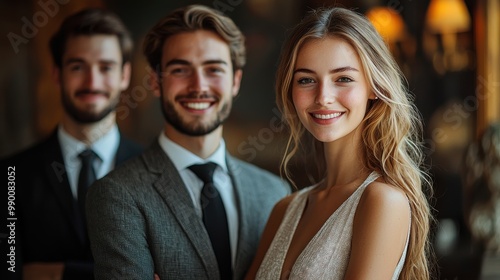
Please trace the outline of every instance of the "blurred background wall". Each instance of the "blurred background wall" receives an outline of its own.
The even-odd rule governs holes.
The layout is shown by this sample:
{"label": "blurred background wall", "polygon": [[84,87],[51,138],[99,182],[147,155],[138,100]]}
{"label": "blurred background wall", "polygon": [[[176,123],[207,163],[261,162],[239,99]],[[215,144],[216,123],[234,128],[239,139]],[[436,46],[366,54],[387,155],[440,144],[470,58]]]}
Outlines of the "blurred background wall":
{"label": "blurred background wall", "polygon": [[[368,15],[386,40],[407,78],[410,89],[425,121],[427,152],[434,180],[435,197],[431,202],[436,209],[435,244],[442,279],[478,279],[484,246],[474,240],[469,232],[467,219],[463,213],[463,168],[464,150],[479,138],[488,125],[500,119],[500,0],[357,0],[353,1],[331,0],[252,0],[166,1],[154,0],[132,1],[104,0],[27,0],[15,1],[1,0],[0,5],[1,30],[0,51],[0,135],[0,157],[4,157],[24,149],[49,135],[56,126],[61,114],[60,95],[51,78],[52,64],[47,42],[65,17],[85,7],[104,7],[116,12],[130,29],[136,43],[131,86],[123,95],[117,113],[119,126],[125,135],[146,146],[156,138],[162,127],[163,120],[158,101],[149,91],[147,66],[140,50],[144,34],[160,18],[175,8],[188,4],[199,3],[216,8],[232,18],[247,37],[247,58],[241,90],[235,101],[231,117],[225,126],[225,137],[228,148],[233,155],[278,174],[287,134],[280,124],[280,116],[274,101],[274,76],[281,45],[287,31],[311,8],[336,4]],[[303,171],[303,164],[298,162],[294,172],[299,188],[308,185],[312,182]]]}

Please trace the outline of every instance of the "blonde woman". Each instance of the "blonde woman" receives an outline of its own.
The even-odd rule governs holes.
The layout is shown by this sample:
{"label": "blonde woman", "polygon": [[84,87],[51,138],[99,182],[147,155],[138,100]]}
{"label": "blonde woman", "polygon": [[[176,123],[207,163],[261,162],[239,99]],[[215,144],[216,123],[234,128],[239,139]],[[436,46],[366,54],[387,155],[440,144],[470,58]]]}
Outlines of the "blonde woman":
{"label": "blonde woman", "polygon": [[[423,156],[421,148],[421,121],[404,84],[404,78],[380,36],[366,18],[342,7],[312,11],[292,31],[284,46],[277,74],[277,100],[291,132],[283,163],[284,173],[290,178],[287,165],[301,146],[313,148],[316,158],[311,164],[317,164],[323,173],[321,181],[281,200],[272,212],[247,279],[430,279],[430,271],[428,262],[430,209],[423,190],[430,185],[427,174],[422,170]],[[313,136],[312,143],[302,142],[309,134]]]}

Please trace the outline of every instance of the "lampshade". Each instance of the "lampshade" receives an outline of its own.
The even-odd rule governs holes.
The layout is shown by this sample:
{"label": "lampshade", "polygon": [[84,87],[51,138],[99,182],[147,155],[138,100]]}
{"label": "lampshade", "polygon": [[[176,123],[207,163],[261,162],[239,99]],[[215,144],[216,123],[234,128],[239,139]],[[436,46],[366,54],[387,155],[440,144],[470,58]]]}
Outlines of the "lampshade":
{"label": "lampshade", "polygon": [[430,30],[439,33],[454,33],[467,31],[470,27],[470,16],[466,6],[463,0],[431,0],[426,15],[426,23]]}
{"label": "lampshade", "polygon": [[383,38],[389,43],[398,41],[403,38],[405,29],[404,22],[400,15],[394,9],[386,7],[374,7],[365,14],[370,21]]}

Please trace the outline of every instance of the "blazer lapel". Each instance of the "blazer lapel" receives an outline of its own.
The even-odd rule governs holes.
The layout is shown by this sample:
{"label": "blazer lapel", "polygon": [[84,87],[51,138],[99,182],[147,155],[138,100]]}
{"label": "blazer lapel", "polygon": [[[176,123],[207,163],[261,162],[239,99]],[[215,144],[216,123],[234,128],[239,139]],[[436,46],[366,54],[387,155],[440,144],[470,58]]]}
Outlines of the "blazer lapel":
{"label": "blazer lapel", "polygon": [[151,148],[143,154],[143,158],[149,171],[156,174],[160,177],[154,184],[154,186],[161,196],[173,214],[186,235],[193,245],[198,255],[205,266],[209,279],[219,279],[218,268],[215,255],[213,252],[208,234],[200,218],[195,211],[191,198],[178,172],[170,159],[164,152],[156,141]]}
{"label": "blazer lapel", "polygon": [[45,162],[44,164],[45,172],[49,180],[50,185],[62,208],[63,215],[66,215],[73,227],[80,240],[84,243],[86,238],[85,238],[83,225],[80,217],[75,210],[76,204],[72,195],[66,170],[59,142],[57,136],[57,130],[47,141],[48,143],[47,148],[44,152],[44,158]]}
{"label": "blazer lapel", "polygon": [[238,245],[235,262],[233,276],[234,279],[243,279],[249,266],[255,250],[255,244],[252,244],[251,240],[258,238],[257,233],[253,233],[251,225],[258,224],[255,222],[256,216],[253,214],[252,205],[259,205],[250,187],[255,183],[250,176],[241,170],[241,168],[233,158],[228,154],[226,158],[230,175],[231,176],[236,195],[239,214],[239,226]]}

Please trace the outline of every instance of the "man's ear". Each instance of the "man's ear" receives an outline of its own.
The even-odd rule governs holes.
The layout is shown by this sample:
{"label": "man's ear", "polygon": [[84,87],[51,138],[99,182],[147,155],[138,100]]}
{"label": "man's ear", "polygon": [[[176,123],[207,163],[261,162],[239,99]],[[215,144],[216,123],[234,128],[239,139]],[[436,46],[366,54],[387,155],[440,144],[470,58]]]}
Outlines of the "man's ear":
{"label": "man's ear", "polygon": [[161,88],[159,74],[158,72],[153,70],[153,69],[148,68],[149,76],[149,81],[151,89],[156,97],[160,97],[161,95],[161,93],[160,86]]}
{"label": "man's ear", "polygon": [[234,72],[232,91],[232,96],[235,97],[238,93],[240,88],[242,76],[242,71],[243,70],[239,69]]}
{"label": "man's ear", "polygon": [[122,75],[120,85],[120,89],[123,91],[127,89],[130,83],[131,75],[131,64],[130,62],[126,62],[122,67]]}

